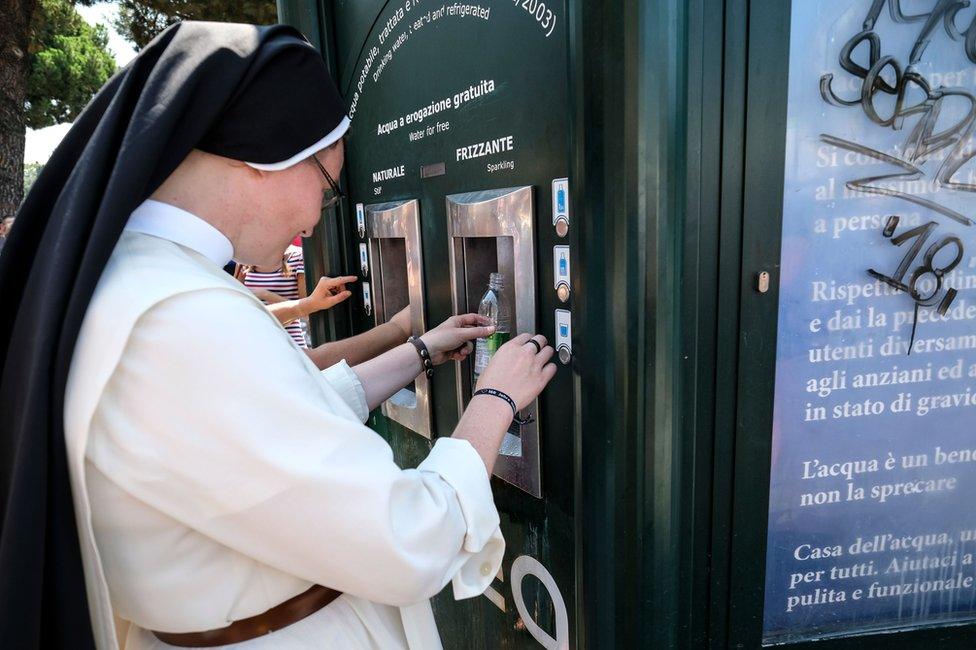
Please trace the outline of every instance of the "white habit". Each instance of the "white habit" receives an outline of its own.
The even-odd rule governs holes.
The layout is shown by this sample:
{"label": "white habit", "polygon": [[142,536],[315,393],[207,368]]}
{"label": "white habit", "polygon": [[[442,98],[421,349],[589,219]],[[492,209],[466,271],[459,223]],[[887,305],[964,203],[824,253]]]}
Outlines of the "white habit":
{"label": "white habit", "polygon": [[344,363],[320,372],[257,298],[220,268],[232,255],[230,241],[203,220],[167,204],[147,201],[133,214],[100,281],[85,318],[72,361],[66,394],[65,425],[73,492],[93,624],[99,649],[119,646],[113,616],[129,621],[126,649],[170,648],[147,631],[189,632],[210,630],[261,613],[319,583],[345,593],[337,601],[286,629],[231,647],[243,650],[326,648],[439,648],[440,644],[428,599],[451,581],[457,599],[481,595],[500,568],[504,546],[484,464],[468,442],[441,438],[418,469],[400,470],[387,443],[364,425],[368,410],[357,374]]}

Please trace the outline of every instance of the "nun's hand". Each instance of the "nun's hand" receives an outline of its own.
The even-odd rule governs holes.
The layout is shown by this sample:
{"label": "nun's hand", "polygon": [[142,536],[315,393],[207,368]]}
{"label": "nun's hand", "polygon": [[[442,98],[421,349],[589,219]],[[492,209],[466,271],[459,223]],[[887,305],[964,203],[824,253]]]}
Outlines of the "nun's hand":
{"label": "nun's hand", "polygon": [[304,301],[305,313],[309,314],[330,308],[351,297],[351,291],[346,289],[346,284],[354,282],[358,279],[354,276],[347,276],[332,278],[323,276],[319,280],[314,290]]}
{"label": "nun's hand", "polygon": [[479,338],[487,337],[494,331],[494,327],[488,325],[492,322],[488,318],[475,314],[465,314],[448,318],[444,323],[419,337],[429,350],[433,364],[438,365],[450,360],[459,361],[470,355],[474,348],[474,341]]}
{"label": "nun's hand", "polygon": [[478,380],[477,389],[490,388],[500,391],[510,396],[516,403],[518,409],[524,408],[536,398],[555,375],[556,367],[550,360],[555,352],[543,335],[520,334],[499,348]]}

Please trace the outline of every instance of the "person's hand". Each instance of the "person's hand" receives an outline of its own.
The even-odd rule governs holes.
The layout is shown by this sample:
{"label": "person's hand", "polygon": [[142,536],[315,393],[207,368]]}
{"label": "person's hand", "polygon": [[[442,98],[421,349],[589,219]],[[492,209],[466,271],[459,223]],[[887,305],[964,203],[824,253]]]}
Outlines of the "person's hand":
{"label": "person's hand", "polygon": [[410,312],[410,306],[407,305],[390,319],[390,322],[397,326],[403,334],[403,339],[405,340],[412,334],[412,330]]}
{"label": "person's hand", "polygon": [[494,327],[489,325],[491,319],[475,314],[467,314],[450,317],[440,325],[424,334],[420,338],[430,353],[433,364],[438,365],[448,360],[459,361],[468,356],[472,351],[474,346],[472,342],[476,339],[486,337],[494,332]]}
{"label": "person's hand", "polygon": [[525,408],[539,395],[556,373],[556,365],[549,362],[554,353],[554,349],[548,345],[545,336],[538,335],[521,334],[510,340],[496,351],[484,372],[480,376],[476,389],[491,388],[506,394],[515,401],[518,409]]}
{"label": "person's hand", "polygon": [[344,285],[356,281],[356,276],[347,276],[332,278],[322,276],[319,280],[313,292],[302,300],[305,313],[309,314],[330,308],[349,298],[352,294]]}

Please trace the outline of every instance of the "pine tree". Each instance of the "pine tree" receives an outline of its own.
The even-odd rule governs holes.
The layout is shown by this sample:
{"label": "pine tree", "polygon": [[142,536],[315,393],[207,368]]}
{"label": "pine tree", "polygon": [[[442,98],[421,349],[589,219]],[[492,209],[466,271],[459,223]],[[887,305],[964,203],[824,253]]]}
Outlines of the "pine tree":
{"label": "pine tree", "polygon": [[[0,220],[14,215],[22,200],[24,188],[24,146],[27,126],[37,128],[74,119],[115,70],[114,59],[107,48],[106,30],[89,26],[75,10],[73,0],[9,0],[0,25]],[[86,0],[80,4],[92,4],[93,0]]]}
{"label": "pine tree", "polygon": [[276,2],[272,0],[119,0],[119,16],[114,26],[122,36],[134,43],[137,48],[141,49],[168,25],[185,20],[202,20],[259,24],[274,24],[277,20]]}

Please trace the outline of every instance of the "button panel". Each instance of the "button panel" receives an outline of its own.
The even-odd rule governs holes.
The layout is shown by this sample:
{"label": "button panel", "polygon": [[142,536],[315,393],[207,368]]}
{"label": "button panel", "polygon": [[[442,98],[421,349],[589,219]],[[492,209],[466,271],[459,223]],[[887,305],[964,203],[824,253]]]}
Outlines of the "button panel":
{"label": "button panel", "polygon": [[372,298],[370,286],[369,282],[363,282],[362,285],[363,298],[364,310],[367,315],[371,315],[373,307],[372,302]]}
{"label": "button panel", "polygon": [[366,243],[359,243],[359,258],[361,275],[364,279],[368,277],[369,271],[369,260],[368,247]]}
{"label": "button panel", "polygon": [[552,203],[553,225],[558,236],[563,239],[568,233],[570,221],[568,178],[566,178],[552,180]]}
{"label": "button panel", "polygon": [[565,245],[553,246],[553,268],[554,286],[558,299],[564,303],[568,302],[571,293],[570,270],[570,251],[569,246]]}
{"label": "button panel", "polygon": [[357,203],[355,207],[357,223],[357,230],[360,238],[365,238],[366,234],[365,214],[364,203]]}
{"label": "button panel", "polygon": [[572,357],[571,311],[558,308],[555,312],[555,323],[556,327],[555,338],[555,348],[561,362],[565,365],[569,363]]}

